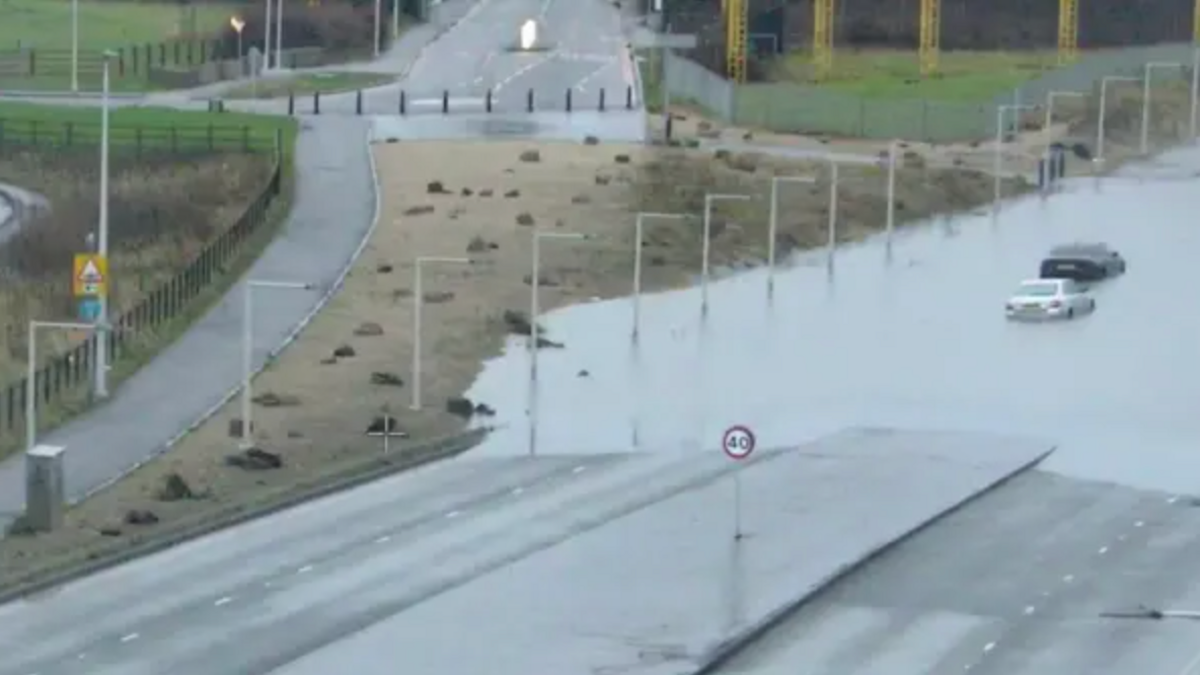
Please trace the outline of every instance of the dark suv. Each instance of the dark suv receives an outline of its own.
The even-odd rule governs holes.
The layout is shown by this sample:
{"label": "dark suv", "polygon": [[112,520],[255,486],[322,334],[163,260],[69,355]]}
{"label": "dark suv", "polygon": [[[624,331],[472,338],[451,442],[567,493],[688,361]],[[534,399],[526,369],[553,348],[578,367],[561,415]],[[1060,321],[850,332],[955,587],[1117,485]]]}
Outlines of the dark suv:
{"label": "dark suv", "polygon": [[1111,249],[1104,243],[1075,243],[1058,246],[1051,250],[1040,266],[1040,277],[1045,278],[1070,279],[1083,282],[1092,282],[1123,274],[1126,270],[1126,262],[1117,251]]}

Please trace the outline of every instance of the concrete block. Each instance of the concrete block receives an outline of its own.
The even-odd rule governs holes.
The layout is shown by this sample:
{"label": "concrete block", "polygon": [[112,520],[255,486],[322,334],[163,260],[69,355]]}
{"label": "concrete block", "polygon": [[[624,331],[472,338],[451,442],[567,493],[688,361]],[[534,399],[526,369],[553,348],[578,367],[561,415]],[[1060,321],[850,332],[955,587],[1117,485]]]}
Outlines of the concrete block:
{"label": "concrete block", "polygon": [[65,448],[59,446],[39,445],[26,452],[26,519],[28,524],[34,531],[49,532],[61,526],[64,512],[64,464]]}

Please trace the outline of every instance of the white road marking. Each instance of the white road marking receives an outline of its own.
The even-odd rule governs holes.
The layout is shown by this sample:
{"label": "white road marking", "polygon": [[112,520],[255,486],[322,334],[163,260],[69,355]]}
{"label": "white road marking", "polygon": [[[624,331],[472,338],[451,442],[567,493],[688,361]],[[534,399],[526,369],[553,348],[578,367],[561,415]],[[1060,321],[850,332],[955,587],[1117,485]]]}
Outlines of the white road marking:
{"label": "white road marking", "polygon": [[1176,495],[1169,498],[1167,501],[1168,504],[1174,504],[1179,500],[1179,496]]}
{"label": "white road marking", "polygon": [[386,535],[379,537],[375,540],[375,543],[380,544],[390,541],[391,537]]}
{"label": "white road marking", "polygon": [[549,61],[555,54],[551,52],[524,66],[519,69],[500,81],[493,89],[494,93],[498,93],[500,90],[519,77],[523,76],[534,68]]}
{"label": "white road marking", "polygon": [[456,517],[461,514],[460,513],[459,511],[455,510],[456,511],[451,511],[446,514],[445,517],[451,519]]}
{"label": "white road marking", "polygon": [[1066,583],[1070,583],[1074,580],[1074,576],[1072,574],[1068,574],[1063,577],[1063,581]]}
{"label": "white road marking", "polygon": [[1036,609],[1034,606],[1030,605],[1025,607],[1024,614],[1027,615],[1031,615],[1035,613]]}
{"label": "white road marking", "polygon": [[306,565],[301,567],[297,571],[298,574],[304,574],[309,572],[313,570],[313,565]]}
{"label": "white road marking", "polygon": [[1134,523],[1134,527],[1136,528],[1140,528],[1144,526],[1144,521],[1139,520]]}
{"label": "white road marking", "polygon": [[86,653],[81,653],[77,655],[77,659],[80,660],[84,660],[86,657]]}
{"label": "white road marking", "polygon": [[515,496],[518,495],[522,494],[524,490],[522,487],[517,487],[512,490],[511,494]]}
{"label": "white road marking", "polygon": [[214,606],[222,606],[231,602],[232,598],[228,596],[220,598],[214,602]]}
{"label": "white road marking", "polygon": [[615,60],[611,63],[603,64],[592,71],[576,83],[575,88],[581,93],[585,92],[587,83],[595,77],[606,70],[617,64]]}
{"label": "white road marking", "polygon": [[996,646],[996,642],[990,642],[984,646],[983,651],[985,653],[992,651]]}
{"label": "white road marking", "polygon": [[1200,668],[1200,652],[1197,652],[1195,656],[1189,661],[1179,673],[1178,675],[1195,675],[1199,666]]}
{"label": "white road marking", "polygon": [[119,639],[123,643],[127,643],[135,640],[139,638],[139,633],[130,633]]}
{"label": "white road marking", "polygon": [[1108,550],[1108,546],[1103,546],[1098,550],[1098,554],[1102,555],[1106,553],[1109,549]]}
{"label": "white road marking", "polygon": [[584,466],[578,466],[573,469],[573,473],[576,474],[582,473],[587,468]]}

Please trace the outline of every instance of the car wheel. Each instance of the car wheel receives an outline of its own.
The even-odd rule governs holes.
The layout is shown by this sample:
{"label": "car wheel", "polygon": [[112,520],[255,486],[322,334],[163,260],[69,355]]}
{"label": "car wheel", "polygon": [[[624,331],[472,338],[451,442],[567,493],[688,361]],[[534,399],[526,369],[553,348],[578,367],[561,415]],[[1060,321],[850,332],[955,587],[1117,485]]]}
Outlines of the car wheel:
{"label": "car wheel", "polygon": [[1074,312],[1073,308],[1069,308],[1067,313],[1066,315],[1068,319],[1073,319],[1074,317]]}

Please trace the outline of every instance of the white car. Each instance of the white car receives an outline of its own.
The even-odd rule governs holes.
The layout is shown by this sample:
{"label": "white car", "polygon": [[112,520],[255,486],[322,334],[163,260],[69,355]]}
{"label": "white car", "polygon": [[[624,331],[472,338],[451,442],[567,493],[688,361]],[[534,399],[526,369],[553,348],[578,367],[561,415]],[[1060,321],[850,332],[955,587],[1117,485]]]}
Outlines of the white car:
{"label": "white car", "polygon": [[1096,302],[1087,292],[1087,287],[1071,279],[1038,279],[1023,281],[1006,304],[1006,317],[1010,319],[1071,319],[1078,315],[1086,314],[1095,310]]}

